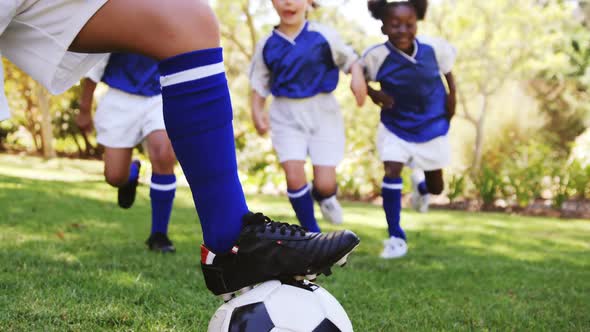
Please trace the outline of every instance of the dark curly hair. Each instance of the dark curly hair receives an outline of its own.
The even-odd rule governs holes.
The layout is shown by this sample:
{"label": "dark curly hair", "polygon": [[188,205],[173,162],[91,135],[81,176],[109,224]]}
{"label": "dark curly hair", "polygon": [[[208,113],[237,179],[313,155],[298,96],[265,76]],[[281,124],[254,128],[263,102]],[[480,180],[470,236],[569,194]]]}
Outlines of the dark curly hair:
{"label": "dark curly hair", "polygon": [[374,18],[380,20],[384,19],[388,9],[393,7],[398,6],[404,5],[413,7],[416,13],[418,20],[423,20],[426,14],[428,5],[428,0],[368,0],[368,8]]}

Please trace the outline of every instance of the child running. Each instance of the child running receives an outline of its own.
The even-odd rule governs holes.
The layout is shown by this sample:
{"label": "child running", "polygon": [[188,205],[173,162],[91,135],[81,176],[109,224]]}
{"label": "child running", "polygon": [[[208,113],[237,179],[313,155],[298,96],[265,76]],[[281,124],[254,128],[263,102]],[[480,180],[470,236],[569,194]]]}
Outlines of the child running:
{"label": "child running", "polygon": [[[381,114],[381,122],[378,132],[377,144],[381,159],[384,163],[385,175],[382,186],[383,206],[388,224],[389,238],[384,243],[384,247],[381,257],[386,259],[402,257],[407,253],[406,235],[400,224],[402,180],[401,172],[405,164],[412,163],[414,167],[424,170],[427,191],[432,194],[440,194],[444,187],[442,170],[450,161],[450,145],[448,135],[450,121],[455,111],[455,86],[451,69],[456,58],[456,51],[449,43],[443,40],[416,36],[417,30],[417,21],[424,18],[427,8],[427,0],[394,1],[388,0],[369,0],[368,7],[372,16],[382,22],[382,32],[388,39],[385,43],[374,46],[365,51],[362,61],[367,80],[379,82],[382,89],[378,91],[369,88],[369,95],[374,102],[382,107]],[[444,76],[449,89],[448,94],[441,76]]]}
{"label": "child running", "polygon": [[93,125],[91,109],[94,92],[98,82],[102,81],[109,86],[109,90],[99,102],[94,120],[98,143],[104,146],[104,173],[107,183],[118,188],[118,206],[127,209],[133,205],[135,199],[141,163],[137,160],[132,161],[133,147],[145,140],[152,169],[150,188],[150,196],[152,212],[152,223],[151,232],[146,244],[150,250],[164,253],[175,252],[175,248],[168,236],[168,229],[176,188],[176,178],[174,172],[176,160],[170,141],[166,133],[162,110],[162,101],[157,62],[142,55],[127,53],[113,53],[91,70],[83,83],[83,89],[80,104],[80,112],[76,119],[77,124],[84,132],[91,132]]}
{"label": "child running", "polygon": [[[220,29],[216,16],[206,0],[108,0],[65,0],[43,1],[16,0],[0,2],[0,51],[10,60],[54,93],[62,92],[75,83],[105,55],[89,54],[119,51],[139,53],[158,60],[166,130],[191,190],[203,233],[203,244],[201,248],[201,266],[206,285],[212,293],[228,299],[239,290],[264,281],[281,278],[315,277],[317,273],[330,274],[332,266],[344,264],[349,253],[359,244],[360,240],[353,232],[343,230],[326,234],[307,232],[298,226],[274,221],[260,213],[253,214],[249,211],[238,175],[232,119],[232,105],[220,45]],[[8,118],[9,114],[5,95],[0,88],[0,120]]]}
{"label": "child running", "polygon": [[[314,213],[314,199],[318,202],[324,218],[335,224],[343,223],[342,209],[337,199],[336,167],[343,158],[345,146],[345,135],[343,119],[337,102],[332,93],[338,85],[339,70],[352,75],[351,88],[359,105],[363,105],[366,94],[366,85],[358,58],[353,49],[344,43],[337,32],[320,24],[306,20],[307,12],[315,4],[310,0],[272,0],[273,5],[281,21],[270,35],[259,42],[251,65],[250,78],[252,89],[252,117],[257,131],[261,136],[271,129],[273,145],[286,176],[287,194],[301,225],[316,233],[319,229]],[[313,165],[314,178],[311,186],[307,182],[304,167],[308,155]],[[264,109],[265,100],[270,94],[274,97],[268,114]]]}

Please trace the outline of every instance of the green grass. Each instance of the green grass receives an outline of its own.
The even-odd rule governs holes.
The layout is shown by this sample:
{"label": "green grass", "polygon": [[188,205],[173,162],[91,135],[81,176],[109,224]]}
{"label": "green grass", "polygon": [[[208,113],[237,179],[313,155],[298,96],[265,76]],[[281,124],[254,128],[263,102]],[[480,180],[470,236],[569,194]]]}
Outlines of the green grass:
{"label": "green grass", "polygon": [[[177,254],[165,256],[148,253],[142,244],[149,232],[149,212],[148,187],[142,186],[135,206],[129,210],[120,210],[114,202],[117,193],[102,181],[100,163],[63,160],[45,162],[39,159],[0,155],[0,331],[89,331],[104,330],[165,331],[171,330],[204,331],[212,314],[221,302],[206,291],[198,263],[201,234],[188,189],[180,187],[173,212],[170,233],[178,249]],[[385,232],[385,221],[380,207],[357,203],[345,203],[346,225],[361,236],[362,242],[345,269],[335,269],[333,277],[318,279],[345,307],[357,331],[469,331],[473,330],[548,331],[590,331],[590,221],[546,219],[494,214],[436,211],[423,215],[404,210],[403,216],[410,242],[410,253],[402,260],[386,261],[377,258]],[[251,209],[262,209],[272,216],[294,222],[286,197],[250,196]],[[337,228],[322,224],[326,230]]]}

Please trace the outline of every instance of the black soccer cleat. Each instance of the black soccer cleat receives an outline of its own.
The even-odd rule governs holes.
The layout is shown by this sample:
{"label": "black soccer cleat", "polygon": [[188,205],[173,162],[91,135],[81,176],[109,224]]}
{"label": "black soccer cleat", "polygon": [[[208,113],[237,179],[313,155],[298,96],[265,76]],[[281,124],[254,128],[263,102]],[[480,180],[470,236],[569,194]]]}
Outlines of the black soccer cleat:
{"label": "black soccer cleat", "polygon": [[145,242],[149,249],[149,250],[162,253],[175,253],[176,250],[173,244],[166,234],[160,233],[155,233],[150,235],[150,236]]}
{"label": "black soccer cleat", "polygon": [[315,279],[319,274],[330,275],[332,265],[343,266],[352,250],[359,244],[360,240],[353,232],[347,230],[328,233],[320,233],[308,232],[305,228],[295,225],[273,221],[260,213],[248,213],[243,219],[243,229],[236,243],[230,252],[221,254],[215,254],[202,245],[201,250],[201,266],[207,287],[216,295],[221,295],[225,301],[230,300],[236,291],[247,290],[254,285],[268,280],[277,279],[286,281],[291,280]]}
{"label": "black soccer cleat", "polygon": [[[135,200],[137,187],[138,185],[138,181],[139,175],[138,178],[132,181],[129,181],[124,185],[118,188],[118,205],[122,208],[126,209],[130,208],[133,204]],[[133,160],[132,163],[137,163],[138,173],[141,167],[141,164],[139,160]]]}

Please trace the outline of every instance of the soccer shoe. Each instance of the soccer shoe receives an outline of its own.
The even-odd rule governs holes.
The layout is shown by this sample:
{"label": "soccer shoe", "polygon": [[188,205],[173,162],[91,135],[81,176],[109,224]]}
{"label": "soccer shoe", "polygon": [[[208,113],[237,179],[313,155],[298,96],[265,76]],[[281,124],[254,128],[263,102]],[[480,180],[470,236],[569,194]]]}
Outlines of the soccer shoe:
{"label": "soccer shoe", "polygon": [[411,204],[413,208],[417,211],[421,213],[427,213],[429,209],[429,194],[423,195],[421,195],[418,191],[416,187],[415,189],[411,194]]}
{"label": "soccer shoe", "polygon": [[324,219],[334,224],[343,224],[343,215],[342,208],[340,204],[337,199],[336,195],[335,195],[323,200],[319,203],[322,214]]}
{"label": "soccer shoe", "polygon": [[330,275],[332,265],[344,266],[350,253],[359,244],[360,240],[352,231],[340,231],[323,234],[311,232],[302,227],[274,221],[260,213],[248,213],[243,219],[243,228],[236,243],[230,252],[219,254],[215,254],[203,245],[201,247],[201,266],[207,287],[216,295],[221,295],[226,302],[239,290],[246,291],[253,285],[273,279],[286,280],[314,280],[319,274]]}
{"label": "soccer shoe", "polygon": [[[118,188],[118,205],[122,208],[126,209],[130,208],[133,204],[136,196],[136,190],[138,185],[138,181],[139,175],[138,178],[132,181],[129,181],[124,185]],[[138,175],[141,167],[141,164],[139,160],[135,160],[131,163],[136,163],[138,170]]]}
{"label": "soccer shoe", "polygon": [[149,249],[149,250],[162,253],[175,253],[175,248],[173,244],[166,234],[160,233],[155,233],[150,235],[150,236],[145,242]]}
{"label": "soccer shoe", "polygon": [[403,239],[392,236],[388,239],[384,241],[384,248],[380,256],[381,258],[388,259],[400,258],[406,255],[408,249],[406,241]]}

